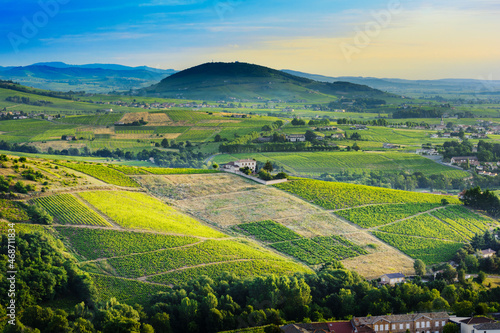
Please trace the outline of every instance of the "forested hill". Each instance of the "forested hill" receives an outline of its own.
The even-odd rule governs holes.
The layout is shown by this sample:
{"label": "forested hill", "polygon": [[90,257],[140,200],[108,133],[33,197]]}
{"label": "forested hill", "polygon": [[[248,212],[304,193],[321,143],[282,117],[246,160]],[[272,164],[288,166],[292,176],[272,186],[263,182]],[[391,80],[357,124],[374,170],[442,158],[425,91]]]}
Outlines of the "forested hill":
{"label": "forested hill", "polygon": [[237,62],[233,63],[207,63],[190,68],[165,78],[159,83],[143,90],[145,94],[167,97],[178,97],[211,100],[229,99],[252,100],[260,100],[313,101],[329,100],[336,99],[338,95],[347,96],[381,97],[388,95],[383,92],[366,86],[344,82],[329,83],[316,81],[258,65]]}

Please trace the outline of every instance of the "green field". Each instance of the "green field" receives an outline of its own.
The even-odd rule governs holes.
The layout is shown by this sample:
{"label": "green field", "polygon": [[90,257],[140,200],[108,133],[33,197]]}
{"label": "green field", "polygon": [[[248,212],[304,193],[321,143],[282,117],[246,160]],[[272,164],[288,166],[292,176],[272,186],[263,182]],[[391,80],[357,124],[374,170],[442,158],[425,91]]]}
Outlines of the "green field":
{"label": "green field", "polygon": [[373,232],[374,235],[390,245],[395,247],[411,257],[415,259],[420,259],[429,265],[451,260],[456,253],[463,245],[463,243],[452,242],[426,238],[415,237],[404,235],[391,234],[382,232]]}
{"label": "green field", "polygon": [[268,160],[279,166],[283,167],[287,172],[294,175],[313,176],[318,176],[324,173],[334,174],[341,172],[359,173],[375,171],[384,173],[417,172],[422,172],[427,175],[438,174],[444,174],[451,178],[463,178],[469,175],[467,172],[458,170],[439,164],[424,157],[414,154],[387,152],[353,152],[304,152],[282,153],[244,153],[246,154],[219,155],[214,158],[214,162],[221,163],[226,163],[230,161],[247,158],[254,158],[260,162],[265,162]]}
{"label": "green field", "polygon": [[464,238],[458,234],[456,230],[449,225],[428,214],[423,214],[396,223],[391,225],[381,227],[379,230],[389,233],[406,235],[417,236],[428,238],[435,238],[455,241],[458,242],[465,242]]}
{"label": "green field", "polygon": [[201,174],[214,173],[218,173],[219,171],[211,169],[202,169],[180,168],[162,168],[142,167],[144,168],[140,168],[148,173],[159,175],[181,174]]}
{"label": "green field", "polygon": [[369,206],[337,211],[334,213],[364,228],[369,228],[379,226],[412,216],[418,213],[425,212],[440,206],[440,204],[426,203],[427,204],[412,203],[410,204],[390,204]]}
{"label": "green field", "polygon": [[118,276],[134,278],[167,272],[171,270],[177,270],[184,267],[203,265],[210,263],[218,263],[242,260],[256,259],[269,260],[280,260],[281,258],[273,254],[260,251],[255,248],[236,241],[213,241],[209,240],[204,242],[181,248],[168,249],[152,253],[139,254],[125,257],[108,259],[108,263],[113,267]]}
{"label": "green field", "polygon": [[281,252],[294,257],[308,264],[313,265],[346,259],[352,257],[354,257],[368,253],[365,250],[353,244],[343,237],[339,236],[334,236],[330,237],[317,237],[310,239],[302,239],[286,242],[275,243],[270,246]]}
{"label": "green field", "polygon": [[56,229],[62,239],[67,239],[72,249],[80,256],[86,260],[94,260],[100,258],[106,258],[154,251],[164,249],[173,248],[190,244],[197,242],[197,238],[182,236],[174,236],[148,233],[132,232],[103,229],[94,229],[63,227],[56,227]]}
{"label": "green field", "polygon": [[238,228],[245,233],[253,236],[257,239],[261,241],[270,242],[277,242],[297,239],[303,237],[289,229],[273,221],[266,220],[258,222],[248,223],[238,225]]}
{"label": "green field", "polygon": [[56,219],[55,223],[64,224],[93,225],[96,226],[111,226],[108,222],[72,195],[70,194],[62,194],[53,196],[37,198],[30,201],[31,203],[40,205]]}
{"label": "green field", "polygon": [[125,228],[149,230],[195,236],[201,236],[210,238],[225,237],[225,235],[179,212],[158,200],[143,193],[120,191],[97,191],[95,192],[81,192],[80,196],[102,212],[113,219],[115,222]]}
{"label": "green field", "polygon": [[297,195],[326,209],[335,209],[350,208],[367,204],[396,203],[440,203],[444,197],[451,203],[460,203],[458,199],[452,197],[388,189],[359,185],[312,180],[296,180],[274,185],[273,186]]}
{"label": "green field", "polygon": [[279,275],[286,274],[291,274],[295,272],[302,272],[306,273],[310,271],[288,261],[258,260],[253,260],[251,261],[239,261],[235,262],[221,263],[199,267],[183,269],[169,273],[159,275],[148,278],[147,281],[166,284],[181,285],[193,280],[202,275],[205,275],[213,279],[221,280],[227,274],[235,275],[241,277],[268,274],[275,274]]}
{"label": "green field", "polygon": [[107,302],[111,298],[116,298],[117,301],[126,303],[130,305],[141,304],[146,305],[150,298],[152,296],[160,292],[170,290],[170,287],[152,284],[143,282],[97,274],[90,273],[95,286],[97,290],[97,301],[102,302]]}
{"label": "green field", "polygon": [[61,165],[75,170],[89,175],[105,182],[115,185],[129,187],[139,187],[139,184],[129,177],[118,171],[112,168],[102,165],[91,164],[81,163],[69,163],[57,162]]}

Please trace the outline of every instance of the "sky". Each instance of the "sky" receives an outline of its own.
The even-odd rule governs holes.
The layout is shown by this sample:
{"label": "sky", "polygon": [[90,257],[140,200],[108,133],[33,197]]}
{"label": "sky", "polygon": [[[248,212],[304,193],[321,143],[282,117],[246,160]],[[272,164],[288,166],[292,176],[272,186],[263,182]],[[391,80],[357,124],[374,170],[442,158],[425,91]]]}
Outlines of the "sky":
{"label": "sky", "polygon": [[61,61],[71,64],[107,63],[181,70],[210,61],[237,61],[253,63],[278,69],[288,69],[330,76],[363,76],[414,79],[464,78],[500,80],[500,2],[496,0],[442,0],[438,1],[418,0],[286,0],[51,0],[0,0],[0,66],[21,66],[38,62]]}

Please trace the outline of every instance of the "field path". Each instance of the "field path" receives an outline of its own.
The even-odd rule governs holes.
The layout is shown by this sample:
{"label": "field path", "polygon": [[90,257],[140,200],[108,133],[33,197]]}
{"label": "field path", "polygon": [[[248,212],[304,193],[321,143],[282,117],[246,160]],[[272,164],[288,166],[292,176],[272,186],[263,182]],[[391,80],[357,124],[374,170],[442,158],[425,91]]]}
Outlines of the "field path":
{"label": "field path", "polygon": [[238,260],[220,261],[222,262],[207,263],[191,266],[186,266],[171,270],[155,274],[144,276],[138,278],[136,279],[143,282],[147,282],[147,278],[148,278],[161,275],[184,270],[194,268],[203,267],[221,264],[225,263],[242,262],[252,261],[255,259],[236,259]]}

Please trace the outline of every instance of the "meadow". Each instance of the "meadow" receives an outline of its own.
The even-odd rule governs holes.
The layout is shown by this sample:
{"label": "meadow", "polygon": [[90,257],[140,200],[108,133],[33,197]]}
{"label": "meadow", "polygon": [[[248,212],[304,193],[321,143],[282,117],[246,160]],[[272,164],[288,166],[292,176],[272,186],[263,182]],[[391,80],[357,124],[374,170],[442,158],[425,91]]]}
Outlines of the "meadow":
{"label": "meadow", "polygon": [[120,172],[112,168],[102,165],[98,164],[76,163],[70,163],[58,162],[59,165],[64,166],[89,175],[110,184],[121,186],[130,187],[139,187],[139,185],[136,181]]}

